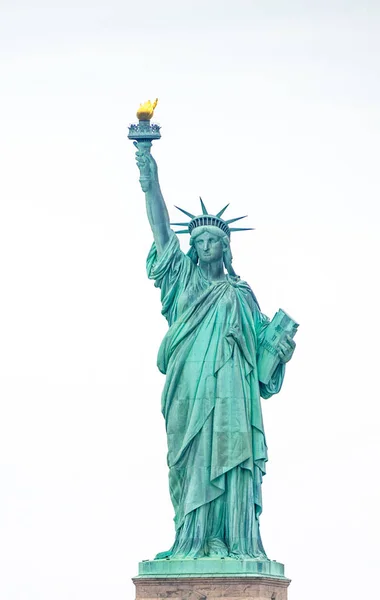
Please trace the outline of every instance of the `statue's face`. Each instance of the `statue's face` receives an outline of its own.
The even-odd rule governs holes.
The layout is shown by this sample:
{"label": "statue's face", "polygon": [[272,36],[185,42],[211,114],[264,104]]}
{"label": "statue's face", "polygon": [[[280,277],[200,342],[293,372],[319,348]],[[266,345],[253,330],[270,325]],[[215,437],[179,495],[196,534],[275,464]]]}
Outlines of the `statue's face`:
{"label": "statue's face", "polygon": [[216,262],[222,260],[223,256],[223,246],[222,237],[205,232],[195,238],[194,243],[200,261],[204,263],[209,263]]}

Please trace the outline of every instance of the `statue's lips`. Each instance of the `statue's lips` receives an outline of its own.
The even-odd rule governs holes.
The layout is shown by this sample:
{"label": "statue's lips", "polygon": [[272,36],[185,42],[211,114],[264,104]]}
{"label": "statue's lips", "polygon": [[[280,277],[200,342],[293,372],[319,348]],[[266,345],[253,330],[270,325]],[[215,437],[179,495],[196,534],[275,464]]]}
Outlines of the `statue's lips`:
{"label": "statue's lips", "polygon": [[210,253],[199,253],[199,258],[202,260],[207,260],[212,259],[210,260],[215,260],[215,257]]}

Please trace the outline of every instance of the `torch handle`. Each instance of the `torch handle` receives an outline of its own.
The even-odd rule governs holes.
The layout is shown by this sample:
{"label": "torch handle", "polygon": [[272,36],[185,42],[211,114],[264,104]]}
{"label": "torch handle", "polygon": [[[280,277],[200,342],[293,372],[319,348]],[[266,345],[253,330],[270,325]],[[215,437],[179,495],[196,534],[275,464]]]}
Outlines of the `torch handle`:
{"label": "torch handle", "polygon": [[150,151],[152,144],[150,141],[144,140],[139,141],[134,141],[133,143],[136,148],[138,153],[139,153],[138,158],[138,164],[140,172],[140,178],[141,184],[145,180],[146,182],[150,181],[151,176],[150,169],[150,162],[147,157],[150,153]]}

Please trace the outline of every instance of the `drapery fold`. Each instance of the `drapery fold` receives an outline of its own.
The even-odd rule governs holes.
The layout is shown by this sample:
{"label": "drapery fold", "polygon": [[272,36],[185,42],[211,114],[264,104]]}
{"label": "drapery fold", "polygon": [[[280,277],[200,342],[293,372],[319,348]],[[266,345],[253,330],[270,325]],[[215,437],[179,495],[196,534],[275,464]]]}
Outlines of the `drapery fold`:
{"label": "drapery fold", "polygon": [[[260,540],[258,519],[262,509],[261,485],[267,459],[267,451],[261,411],[260,394],[267,399],[280,390],[284,374],[284,366],[279,367],[268,385],[264,386],[258,382],[256,360],[258,348],[269,319],[262,314],[248,284],[232,277],[213,283],[207,282],[199,267],[180,251],[177,237],[173,234],[163,253],[159,257],[154,243],[147,259],[147,274],[161,290],[162,312],[169,324],[169,329],[160,346],[157,362],[159,370],[167,376],[162,396],[162,411],[166,422],[170,493],[175,512],[176,541],[169,555],[176,556],[196,555],[198,546],[206,548],[211,539],[216,539],[208,518],[223,523],[223,538],[230,553],[251,556],[263,555],[264,551]],[[234,506],[239,490],[243,499],[239,506]],[[191,536],[188,532],[197,530],[197,536]],[[189,536],[194,538],[192,546]]]}

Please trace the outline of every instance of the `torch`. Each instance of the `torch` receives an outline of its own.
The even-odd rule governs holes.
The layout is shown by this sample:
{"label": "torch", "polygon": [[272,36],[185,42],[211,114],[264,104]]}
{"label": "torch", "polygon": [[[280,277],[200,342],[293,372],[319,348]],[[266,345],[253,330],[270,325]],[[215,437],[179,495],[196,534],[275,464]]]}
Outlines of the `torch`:
{"label": "torch", "polygon": [[[161,138],[160,130],[160,126],[156,124],[151,124],[150,120],[153,116],[158,100],[157,98],[153,103],[150,100],[140,105],[136,115],[139,120],[138,124],[130,124],[129,129],[128,138],[134,141],[134,144],[141,154],[145,155],[149,153],[153,140]],[[145,165],[140,168],[140,180],[143,187],[144,180],[148,182],[150,178],[149,167],[148,161],[145,161]]]}

